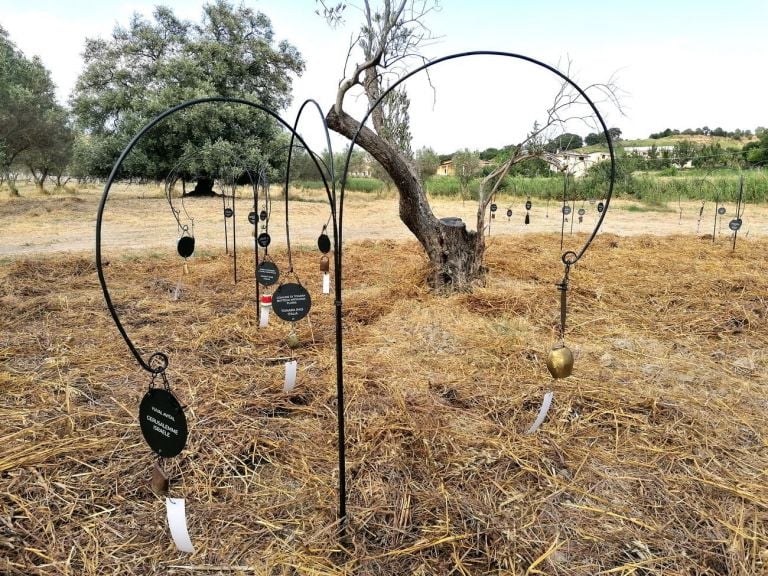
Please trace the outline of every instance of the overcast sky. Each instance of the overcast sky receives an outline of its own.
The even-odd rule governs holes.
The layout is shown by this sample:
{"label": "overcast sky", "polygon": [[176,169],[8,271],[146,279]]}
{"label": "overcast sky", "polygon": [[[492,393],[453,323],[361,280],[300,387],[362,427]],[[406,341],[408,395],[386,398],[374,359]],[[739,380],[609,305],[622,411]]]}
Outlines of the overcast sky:
{"label": "overcast sky", "polygon": [[[622,90],[623,114],[605,102],[598,105],[609,125],[621,128],[624,138],[643,138],[665,128],[721,127],[729,131],[767,125],[768,2],[764,0],[644,0],[633,2],[600,1],[444,0],[441,11],[431,14],[427,23],[440,40],[427,49],[430,58],[467,50],[497,50],[523,54],[556,66],[571,62],[571,76],[581,87],[614,77]],[[481,149],[515,143],[545,111],[558,82],[552,74],[529,64],[507,58],[471,57],[432,68],[433,93],[422,75],[408,81],[414,147],[430,146],[442,154],[461,148]],[[38,55],[51,72],[61,101],[66,102],[82,67],[80,54],[86,37],[108,37],[116,24],[126,24],[134,11],[150,16],[155,4],[170,5],[178,16],[199,21],[203,2],[190,0],[147,1],[99,0],[0,0],[0,23],[26,56]],[[244,3],[269,15],[278,39],[286,39],[298,47],[308,64],[304,76],[294,83],[294,99],[297,105],[307,98],[315,98],[325,108],[333,102],[357,13],[353,7],[347,10],[348,27],[331,31],[315,13],[315,0],[248,0]],[[573,126],[582,136],[593,130],[586,126]],[[292,109],[284,117],[292,118]]]}

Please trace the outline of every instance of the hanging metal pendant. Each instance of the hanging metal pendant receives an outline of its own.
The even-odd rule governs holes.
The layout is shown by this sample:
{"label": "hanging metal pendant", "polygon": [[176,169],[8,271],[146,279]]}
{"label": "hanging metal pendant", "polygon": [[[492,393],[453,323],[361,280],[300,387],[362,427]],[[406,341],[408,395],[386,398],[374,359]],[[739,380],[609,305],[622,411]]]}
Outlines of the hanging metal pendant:
{"label": "hanging metal pendant", "polygon": [[271,242],[271,237],[268,233],[264,232],[262,232],[257,238],[257,242],[260,247],[265,248],[269,246]]}
{"label": "hanging metal pendant", "polygon": [[530,224],[530,215],[527,213],[526,212],[525,219],[525,223],[526,225]]}
{"label": "hanging metal pendant", "polygon": [[318,238],[317,242],[318,248],[323,254],[327,254],[331,249],[331,242],[329,237],[326,233],[322,233]]}
{"label": "hanging metal pendant", "polygon": [[532,203],[530,199],[528,199],[525,204],[525,209],[527,210],[531,210],[532,206]]}
{"label": "hanging metal pendant", "polygon": [[255,225],[257,222],[257,215],[255,211],[251,211],[248,215],[248,220],[250,224]]}
{"label": "hanging metal pendant", "polygon": [[295,330],[295,324],[292,324],[291,329],[286,339],[287,344],[289,348],[294,349],[299,346],[299,339],[297,334]]}
{"label": "hanging metal pendant", "polygon": [[552,376],[557,379],[566,378],[571,375],[574,363],[574,358],[571,350],[563,344],[557,344],[550,351],[547,357],[546,364],[549,371]]}
{"label": "hanging metal pendant", "polygon": [[270,261],[263,261],[258,264],[256,275],[259,283],[265,286],[271,286],[277,282],[279,275],[279,271],[277,265]]}
{"label": "hanging metal pendant", "polygon": [[329,258],[325,255],[321,257],[320,262],[320,271],[323,272],[329,272]]}
{"label": "hanging metal pendant", "polygon": [[195,241],[194,237],[190,236],[182,236],[177,243],[177,251],[180,256],[184,258],[188,258],[194,253],[195,245]]}
{"label": "hanging metal pendant", "polygon": [[154,494],[160,497],[166,496],[169,488],[169,480],[159,461],[156,461],[153,467],[151,482],[151,488]]}
{"label": "hanging metal pendant", "polygon": [[186,418],[182,407],[171,391],[163,388],[150,388],[145,395],[140,404],[139,411],[140,426],[143,437],[151,449],[161,457],[174,457],[182,451],[186,443],[188,432]]}
{"label": "hanging metal pendant", "polygon": [[187,262],[185,261],[183,265],[183,273],[184,275],[188,275],[189,273],[189,268]]}
{"label": "hanging metal pendant", "polygon": [[272,303],[272,307],[276,315],[283,320],[294,322],[302,319],[309,313],[311,306],[311,298],[308,292],[301,284],[295,283],[286,283],[278,287],[273,294]]}
{"label": "hanging metal pendant", "polygon": [[507,209],[506,214],[508,218],[511,218],[513,214],[513,213],[511,209]]}

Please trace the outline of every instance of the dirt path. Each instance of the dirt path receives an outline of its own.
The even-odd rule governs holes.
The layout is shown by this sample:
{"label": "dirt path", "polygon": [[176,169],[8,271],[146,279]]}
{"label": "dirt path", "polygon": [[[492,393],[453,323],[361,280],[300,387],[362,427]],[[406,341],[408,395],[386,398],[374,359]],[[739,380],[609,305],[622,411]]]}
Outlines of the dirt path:
{"label": "dirt path", "polygon": [[[70,196],[30,196],[23,193],[21,198],[0,198],[0,257],[63,252],[93,252],[95,243],[95,222],[101,191],[93,189]],[[175,249],[178,230],[167,201],[154,190],[123,186],[112,190],[104,215],[102,235],[105,250],[131,251]],[[633,202],[615,200],[612,205],[600,232],[622,235],[696,235],[711,234],[716,228],[719,239],[726,240],[731,234],[727,224],[734,216],[735,205],[725,205],[727,212],[715,227],[714,203],[707,203],[699,223],[700,202],[682,203],[682,217],[676,204],[665,210],[652,210]],[[413,238],[399,219],[396,197],[377,198],[371,195],[352,194],[346,201],[344,209],[343,239],[347,241]],[[524,200],[519,198],[501,198],[490,231],[492,235],[549,232],[560,235],[562,222],[558,203],[534,202],[529,226],[524,224]],[[194,220],[194,233],[198,251],[217,251],[224,247],[224,220],[222,198],[187,199],[183,206]],[[293,247],[312,246],[329,216],[328,206],[319,194],[303,193],[303,199],[289,202],[291,240]],[[745,210],[740,239],[768,236],[768,206],[748,205]],[[437,199],[432,204],[437,217],[458,216],[474,229],[476,207],[475,202]],[[252,228],[247,219],[253,201],[245,197],[237,200],[235,217],[238,249],[251,250],[253,245]],[[277,248],[285,244],[285,202],[273,199],[269,231]],[[565,234],[591,232],[597,219],[596,205],[585,202],[583,222],[579,223],[577,214],[573,222],[565,222]],[[231,218],[228,222],[228,243],[232,242]],[[507,208],[512,210],[512,218],[507,218]]]}

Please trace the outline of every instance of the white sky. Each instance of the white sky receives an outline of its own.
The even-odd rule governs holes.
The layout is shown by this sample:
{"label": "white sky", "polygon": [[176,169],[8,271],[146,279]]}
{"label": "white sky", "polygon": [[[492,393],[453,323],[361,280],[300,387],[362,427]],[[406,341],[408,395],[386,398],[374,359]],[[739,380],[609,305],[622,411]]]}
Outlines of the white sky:
{"label": "white sky", "polygon": [[[427,24],[441,39],[428,50],[431,58],[466,50],[498,50],[523,54],[554,65],[572,60],[572,76],[581,86],[604,81],[615,74],[622,91],[623,116],[608,104],[598,105],[609,126],[619,126],[625,138],[642,138],[668,127],[682,129],[702,126],[749,129],[768,124],[765,112],[768,81],[765,65],[768,60],[768,3],[764,0],[644,0],[633,2],[594,0],[588,2],[512,0],[444,0],[441,11],[430,16]],[[462,148],[479,149],[516,143],[543,113],[557,84],[552,74],[512,59],[470,57],[432,68],[432,80],[437,89],[437,102],[433,107],[431,90],[421,76],[406,83],[412,102],[411,118],[415,149],[426,144],[442,154]],[[170,5],[178,16],[199,21],[202,0],[169,0],[165,2],[110,0],[0,0],[0,22],[16,45],[28,56],[38,55],[51,72],[61,101],[66,102],[82,66],[80,55],[86,37],[108,36],[116,24],[126,24],[134,11],[149,16],[155,3]],[[315,0],[248,0],[244,3],[266,13],[272,20],[276,36],[296,44],[308,64],[304,75],[293,84],[296,106],[311,96],[326,109],[333,102],[353,26],[331,31],[315,13]],[[593,130],[586,126],[573,126],[582,136]],[[355,8],[346,10],[350,24],[355,23]],[[312,147],[325,147],[315,136],[309,136]],[[297,106],[283,116],[291,122]]]}

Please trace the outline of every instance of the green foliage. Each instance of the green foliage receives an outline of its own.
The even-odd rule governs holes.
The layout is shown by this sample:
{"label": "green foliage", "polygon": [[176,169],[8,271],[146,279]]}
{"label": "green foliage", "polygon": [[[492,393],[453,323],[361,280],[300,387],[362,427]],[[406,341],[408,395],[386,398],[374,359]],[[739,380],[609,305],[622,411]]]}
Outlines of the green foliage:
{"label": "green foliage", "polygon": [[431,148],[423,147],[416,152],[415,161],[420,180],[423,184],[430,176],[434,175],[440,165],[440,161],[437,155]]}
{"label": "green foliage", "polygon": [[[274,35],[269,17],[242,5],[234,7],[225,0],[204,4],[201,23],[179,20],[168,7],[156,7],[152,22],[135,14],[127,27],[116,26],[111,40],[87,39],[84,54],[85,67],[76,84],[72,105],[79,124],[88,135],[77,143],[78,169],[91,175],[106,176],[119,152],[136,132],[153,117],[183,100],[212,95],[239,97],[258,102],[278,112],[290,102],[291,76],[302,72],[304,64],[297,50],[285,41],[274,46]],[[263,113],[246,106],[210,104],[194,107],[174,115],[146,135],[125,167],[123,176],[138,176],[159,179],[165,177],[183,157],[186,178],[202,175],[214,175],[223,165],[249,167],[286,143],[279,138],[280,128]]]}
{"label": "green foliage", "polygon": [[[607,140],[606,135],[602,132],[598,133],[591,133],[586,136],[584,140],[585,144],[589,146],[590,145],[607,144]],[[608,129],[608,133],[610,134],[611,138],[614,143],[621,139],[621,129],[614,127]]]}
{"label": "green foliage", "polygon": [[466,196],[469,191],[469,184],[474,178],[480,174],[480,161],[478,153],[469,151],[467,148],[456,153],[453,157],[454,173],[459,182],[462,198]]}
{"label": "green foliage", "polygon": [[0,172],[14,191],[13,178],[9,176],[12,169],[22,166],[31,172],[40,189],[46,177],[53,172],[64,171],[71,157],[72,134],[65,109],[56,102],[54,92],[55,88],[48,72],[37,57],[28,60],[10,40],[6,31],[0,26]]}
{"label": "green foliage", "polygon": [[768,166],[768,132],[763,129],[760,132],[758,141],[749,143],[743,147],[744,158],[748,165],[757,166]]}
{"label": "green foliage", "polygon": [[565,133],[549,141],[544,147],[544,149],[550,152],[564,151],[579,148],[581,148],[584,144],[582,137],[576,134],[569,133]]}
{"label": "green foliage", "polygon": [[[385,188],[385,183],[378,179],[374,178],[362,178],[352,177],[347,179],[346,184],[346,190],[367,193],[381,193]],[[292,180],[292,186],[300,189],[321,190],[325,189],[322,180]]]}

